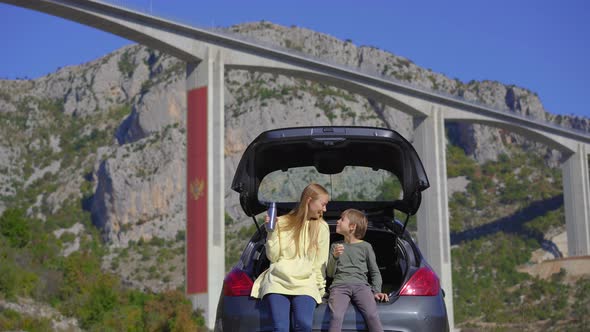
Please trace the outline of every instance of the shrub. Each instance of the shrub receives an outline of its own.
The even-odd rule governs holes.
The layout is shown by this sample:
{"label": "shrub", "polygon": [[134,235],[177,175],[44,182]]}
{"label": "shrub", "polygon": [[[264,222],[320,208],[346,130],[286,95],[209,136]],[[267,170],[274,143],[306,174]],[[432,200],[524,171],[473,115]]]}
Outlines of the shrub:
{"label": "shrub", "polygon": [[378,190],[381,191],[377,199],[385,201],[391,200],[395,200],[399,199],[401,194],[402,190],[400,182],[389,178],[387,178],[380,186]]}
{"label": "shrub", "polygon": [[135,65],[132,61],[133,61],[132,56],[129,52],[130,51],[126,51],[121,57],[118,63],[118,68],[121,73],[125,76],[127,77],[131,77],[132,76],[136,66]]}
{"label": "shrub", "polygon": [[0,259],[0,294],[2,294],[8,299],[15,299],[19,296],[31,296],[37,287],[39,278],[36,274],[23,269],[14,263],[7,260]]}
{"label": "shrub", "polygon": [[143,320],[143,311],[142,307],[134,305],[126,305],[110,311],[106,312],[100,324],[96,324],[92,327],[99,331],[119,331],[136,332],[145,331]]}
{"label": "shrub", "polygon": [[50,319],[46,318],[40,318],[27,316],[23,315],[18,312],[9,309],[5,309],[0,311],[0,326],[3,331],[19,331],[42,332],[48,331],[52,330],[52,325]]}
{"label": "shrub", "polygon": [[474,178],[475,171],[478,166],[475,161],[467,156],[463,150],[459,147],[449,144],[447,147],[447,176],[450,177],[465,176],[470,179]]}
{"label": "shrub", "polygon": [[31,239],[31,232],[29,224],[24,215],[23,211],[19,209],[7,209],[0,218],[0,233],[7,238],[11,246],[21,248],[26,246]]}
{"label": "shrub", "polygon": [[190,302],[180,291],[168,291],[157,295],[146,303],[144,309],[145,325],[145,329],[149,331],[195,331],[198,327],[198,317],[192,313],[192,308]]}

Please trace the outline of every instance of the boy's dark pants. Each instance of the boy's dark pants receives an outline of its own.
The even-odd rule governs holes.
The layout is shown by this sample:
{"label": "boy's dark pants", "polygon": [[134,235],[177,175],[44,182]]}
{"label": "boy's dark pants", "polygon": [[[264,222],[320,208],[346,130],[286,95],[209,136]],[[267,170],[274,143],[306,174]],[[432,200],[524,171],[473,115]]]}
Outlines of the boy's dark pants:
{"label": "boy's dark pants", "polygon": [[379,316],[377,312],[376,301],[373,293],[371,289],[368,285],[360,284],[345,284],[341,285],[335,285],[330,288],[329,306],[331,310],[331,314],[329,332],[341,332],[344,315],[351,301],[359,310],[363,316],[370,332],[374,332],[383,331]]}

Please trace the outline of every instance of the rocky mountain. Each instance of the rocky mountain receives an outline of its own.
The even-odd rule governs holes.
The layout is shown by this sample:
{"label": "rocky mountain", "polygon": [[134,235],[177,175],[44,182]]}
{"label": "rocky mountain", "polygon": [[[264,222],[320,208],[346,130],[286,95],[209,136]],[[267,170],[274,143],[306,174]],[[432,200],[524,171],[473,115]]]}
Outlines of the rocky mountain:
{"label": "rocky mountain", "polygon": [[[105,241],[113,248],[125,248],[134,243],[156,239],[173,242],[182,239],[184,227],[185,121],[186,98],[185,94],[184,63],[172,57],[139,45],[120,49],[104,57],[82,65],[62,68],[52,74],[33,80],[0,80],[0,212],[10,206],[24,206],[29,215],[43,220],[81,202],[84,210],[90,212],[92,222],[101,232]],[[286,126],[325,125],[362,125],[388,127],[396,130],[411,141],[413,137],[412,119],[408,115],[359,95],[304,79],[244,70],[230,70],[225,73],[225,168],[226,183],[230,182],[246,144],[264,130]],[[547,112],[536,94],[524,88],[491,81],[465,83],[417,66],[410,60],[370,46],[361,46],[304,28],[278,26],[267,21],[233,26],[223,31],[229,33],[379,75],[430,90],[583,131],[590,131],[590,120],[586,118],[556,115]],[[502,153],[510,153],[509,146],[518,146],[525,150],[538,151],[551,167],[559,162],[559,153],[506,131],[480,125],[448,124],[449,139],[478,161],[494,160]],[[242,214],[236,194],[227,187],[225,194],[227,232],[231,233],[251,224]],[[183,282],[181,278],[173,282],[174,288]],[[145,286],[157,290],[162,284]]]}

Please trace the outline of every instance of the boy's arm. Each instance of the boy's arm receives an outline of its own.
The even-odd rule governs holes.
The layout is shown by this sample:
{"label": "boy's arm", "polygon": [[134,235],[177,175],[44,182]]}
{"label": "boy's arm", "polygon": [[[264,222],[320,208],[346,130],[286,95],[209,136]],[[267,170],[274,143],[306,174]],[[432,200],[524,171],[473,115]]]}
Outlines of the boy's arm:
{"label": "boy's arm", "polygon": [[376,260],[375,254],[371,245],[367,247],[368,254],[367,252],[367,259],[368,271],[371,278],[371,286],[373,293],[381,293],[382,284],[382,280],[381,276]]}

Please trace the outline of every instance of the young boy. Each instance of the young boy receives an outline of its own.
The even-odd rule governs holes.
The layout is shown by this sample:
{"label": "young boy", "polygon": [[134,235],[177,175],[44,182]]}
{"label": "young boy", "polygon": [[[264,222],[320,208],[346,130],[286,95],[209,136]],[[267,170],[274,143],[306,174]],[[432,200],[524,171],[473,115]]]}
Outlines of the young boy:
{"label": "young boy", "polygon": [[[330,287],[329,304],[331,311],[331,317],[329,331],[341,331],[344,314],[351,300],[357,307],[363,316],[370,332],[383,331],[377,311],[375,300],[382,301],[389,301],[388,294],[381,293],[382,279],[376,261],[375,255],[371,245],[363,240],[368,224],[366,216],[361,211],[354,209],[348,209],[343,212],[337,223],[336,232],[344,236],[344,241],[332,243],[327,268],[327,276],[332,277],[333,281]],[[371,286],[368,281],[368,274],[371,279]]]}

